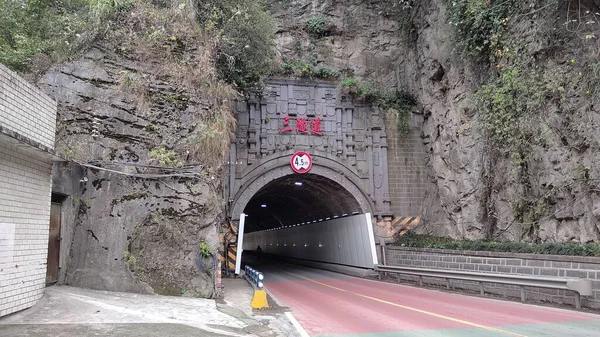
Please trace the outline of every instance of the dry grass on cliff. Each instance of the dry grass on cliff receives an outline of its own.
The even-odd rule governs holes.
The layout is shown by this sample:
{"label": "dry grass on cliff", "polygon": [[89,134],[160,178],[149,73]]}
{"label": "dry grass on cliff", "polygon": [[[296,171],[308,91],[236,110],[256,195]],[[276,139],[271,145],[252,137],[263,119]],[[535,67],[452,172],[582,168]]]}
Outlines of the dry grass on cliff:
{"label": "dry grass on cliff", "polygon": [[193,134],[174,149],[181,154],[189,152],[193,161],[199,161],[211,168],[218,168],[229,149],[231,135],[235,130],[236,122],[233,116],[232,105],[235,98],[239,97],[238,91],[231,85],[223,81],[217,74],[217,52],[222,39],[219,31],[210,27],[201,27],[196,18],[196,2],[189,0],[182,4],[178,1],[172,1],[171,5],[159,7],[146,1],[138,0],[134,8],[124,17],[119,29],[111,33],[110,41],[119,41],[114,49],[126,57],[141,63],[154,65],[151,72],[134,74],[126,73],[121,81],[122,88],[136,98],[138,114],[145,115],[150,109],[149,104],[153,90],[152,86],[159,82],[166,82],[173,90],[186,96],[186,102],[197,102],[196,126],[193,130]]}

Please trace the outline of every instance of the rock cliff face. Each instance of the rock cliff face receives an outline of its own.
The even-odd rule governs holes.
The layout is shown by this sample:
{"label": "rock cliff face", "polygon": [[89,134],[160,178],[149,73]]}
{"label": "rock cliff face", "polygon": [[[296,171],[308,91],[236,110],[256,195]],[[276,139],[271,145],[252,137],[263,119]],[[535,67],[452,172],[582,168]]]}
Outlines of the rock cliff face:
{"label": "rock cliff face", "polygon": [[[184,293],[208,297],[213,295],[215,260],[200,255],[199,246],[203,241],[215,251],[217,244],[217,222],[221,211],[217,192],[202,173],[200,164],[174,168],[164,167],[152,159],[152,150],[161,145],[171,149],[183,143],[195,127],[193,112],[203,103],[195,100],[184,101],[166,98],[179,94],[166,82],[153,84],[147,110],[136,109],[137,101],[132,101],[122,89],[119,82],[124,72],[151,73],[148,65],[129,61],[105,49],[99,44],[90,50],[81,58],[47,73],[42,81],[49,95],[59,102],[59,145],[66,154],[79,161],[92,164],[86,170],[81,194],[76,201],[78,214],[73,232],[71,254],[67,267],[65,284],[107,290],[145,292],[180,295]],[[181,109],[177,104],[187,104],[187,109]]]}
{"label": "rock cliff face", "polygon": [[[183,33],[182,18],[171,20],[179,25],[171,36],[168,24],[161,29],[168,38],[152,37],[161,44],[144,41],[144,24],[152,25],[148,18],[156,18],[158,11],[152,16],[138,12],[128,14],[119,28],[91,47],[81,56],[46,73],[39,84],[58,104],[57,149],[83,167],[80,185],[72,184],[75,191],[60,191],[72,195],[73,214],[64,219],[75,218],[70,235],[71,249],[61,281],[69,285],[107,290],[212,297],[214,293],[218,224],[223,217],[219,179],[215,178],[216,172],[196,146],[202,142],[200,129],[205,129],[212,114],[222,104],[229,106],[225,97],[216,102],[208,93],[204,95],[195,90],[193,79],[187,82],[186,75],[202,81],[210,81],[186,67],[199,68],[192,55],[198,55],[202,47]],[[161,49],[172,56],[167,60],[162,58]],[[231,92],[224,86],[220,92]],[[60,185],[60,176],[54,182]],[[139,10],[156,10],[150,7]],[[184,57],[187,63],[179,63]]]}
{"label": "rock cliff face", "polygon": [[[516,16],[507,27],[505,39],[518,41],[523,58],[532,57],[546,85],[556,84],[561,98],[545,97],[539,109],[531,110],[533,124],[546,125],[538,132],[543,140],[529,142],[527,163],[518,165],[520,174],[515,174],[514,160],[508,155],[498,153],[482,133],[473,105],[473,93],[497,77],[495,67],[470,61],[458,52],[454,28],[449,22],[446,5],[440,0],[414,1],[362,1],[356,0],[315,2],[301,0],[272,2],[278,24],[278,50],[283,58],[300,58],[336,68],[370,80],[384,88],[404,88],[416,96],[420,104],[414,119],[422,131],[421,137],[427,153],[423,168],[428,178],[421,214],[424,221],[417,231],[468,239],[488,238],[544,242],[565,241],[586,242],[600,239],[600,166],[596,164],[600,158],[598,127],[600,123],[596,91],[587,89],[599,77],[593,73],[597,45],[584,43],[578,36],[588,36],[582,31],[570,34],[565,29],[569,3],[551,10],[531,0],[531,13]],[[311,34],[310,22],[324,22],[318,36]],[[597,4],[591,1],[584,3],[589,13],[597,9]],[[413,3],[412,9],[401,10],[402,3]],[[587,23],[591,31],[597,28],[598,22]]]}

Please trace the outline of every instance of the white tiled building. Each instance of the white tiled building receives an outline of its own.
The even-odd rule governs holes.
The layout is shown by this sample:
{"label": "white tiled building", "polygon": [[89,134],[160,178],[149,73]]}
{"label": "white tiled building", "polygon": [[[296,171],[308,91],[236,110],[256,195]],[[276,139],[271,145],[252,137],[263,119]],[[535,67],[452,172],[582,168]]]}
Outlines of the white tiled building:
{"label": "white tiled building", "polygon": [[50,98],[35,87],[0,63],[0,317],[33,306],[43,295],[45,285],[48,248],[52,182],[51,178],[54,147],[56,112],[56,103]]}

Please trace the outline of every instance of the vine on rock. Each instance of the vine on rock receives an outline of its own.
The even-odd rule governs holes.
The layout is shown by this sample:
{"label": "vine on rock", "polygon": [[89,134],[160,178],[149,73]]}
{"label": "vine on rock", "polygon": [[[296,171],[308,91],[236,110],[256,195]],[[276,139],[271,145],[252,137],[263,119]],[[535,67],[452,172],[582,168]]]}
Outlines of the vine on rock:
{"label": "vine on rock", "polygon": [[411,110],[417,103],[416,97],[403,90],[398,90],[388,91],[377,89],[372,83],[361,81],[355,77],[349,77],[343,79],[340,83],[340,87],[355,99],[355,101],[372,103],[377,105],[384,110],[387,115],[394,114],[397,120],[397,125],[398,134],[402,137],[406,137],[410,130],[410,114]]}

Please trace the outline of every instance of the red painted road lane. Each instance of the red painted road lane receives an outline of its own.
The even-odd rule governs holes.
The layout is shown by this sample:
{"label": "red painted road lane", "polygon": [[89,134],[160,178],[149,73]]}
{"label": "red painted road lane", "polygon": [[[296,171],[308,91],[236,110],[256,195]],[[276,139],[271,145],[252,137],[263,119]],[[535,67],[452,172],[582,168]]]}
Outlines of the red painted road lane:
{"label": "red painted road lane", "polygon": [[395,308],[360,297],[348,292],[342,292],[322,286],[306,280],[295,281],[268,282],[266,286],[273,295],[287,306],[293,309],[293,314],[310,335],[350,334],[357,333],[399,331],[404,331],[427,328],[434,329],[464,328],[463,324],[428,316],[410,311],[404,311],[400,312]]}
{"label": "red painted road lane", "polygon": [[285,305],[291,307],[294,315],[310,335],[321,335],[396,332],[415,330],[428,330],[478,328],[482,331],[500,329],[504,326],[537,323],[550,323],[573,322],[599,319],[594,315],[556,309],[461,295],[342,276],[328,277],[323,272],[303,270],[301,276],[299,271],[292,270],[291,272],[281,271],[278,277],[266,284],[269,291]]}
{"label": "red painted road lane", "polygon": [[[520,324],[572,322],[590,320],[589,316],[576,312],[522,304],[467,296],[386,283],[354,278],[346,278],[342,279],[330,279],[320,280],[320,282],[359,294],[363,294],[414,308],[423,310],[468,321],[487,326],[500,326]],[[485,315],[481,313],[491,313]]]}

